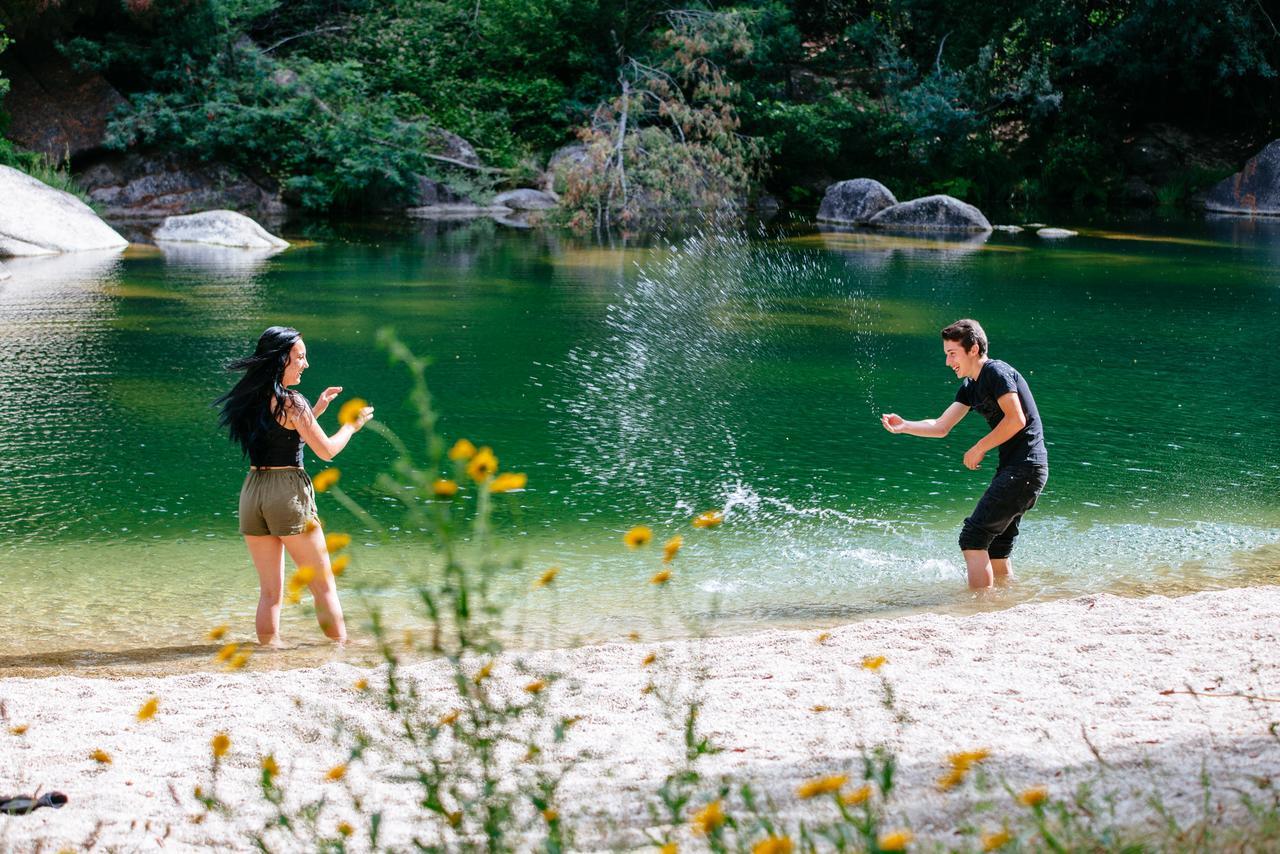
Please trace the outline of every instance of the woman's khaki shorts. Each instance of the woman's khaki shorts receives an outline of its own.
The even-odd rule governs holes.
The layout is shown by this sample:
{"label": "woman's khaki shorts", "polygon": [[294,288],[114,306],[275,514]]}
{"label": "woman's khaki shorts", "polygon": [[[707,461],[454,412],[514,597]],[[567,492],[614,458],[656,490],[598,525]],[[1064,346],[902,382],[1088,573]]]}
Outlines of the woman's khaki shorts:
{"label": "woman's khaki shorts", "polygon": [[297,467],[265,470],[251,469],[244,482],[240,496],[239,506],[240,534],[252,536],[288,536],[303,533],[308,522],[317,516],[316,502],[311,480],[305,471]]}

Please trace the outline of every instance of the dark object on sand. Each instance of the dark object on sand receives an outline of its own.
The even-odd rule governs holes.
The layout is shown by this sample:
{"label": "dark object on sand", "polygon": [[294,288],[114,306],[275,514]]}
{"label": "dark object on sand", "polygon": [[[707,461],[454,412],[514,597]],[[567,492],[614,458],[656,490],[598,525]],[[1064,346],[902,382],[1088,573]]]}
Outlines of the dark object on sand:
{"label": "dark object on sand", "polygon": [[16,815],[29,813],[41,807],[47,807],[57,809],[68,803],[68,797],[60,792],[50,792],[39,796],[0,796],[0,814]]}

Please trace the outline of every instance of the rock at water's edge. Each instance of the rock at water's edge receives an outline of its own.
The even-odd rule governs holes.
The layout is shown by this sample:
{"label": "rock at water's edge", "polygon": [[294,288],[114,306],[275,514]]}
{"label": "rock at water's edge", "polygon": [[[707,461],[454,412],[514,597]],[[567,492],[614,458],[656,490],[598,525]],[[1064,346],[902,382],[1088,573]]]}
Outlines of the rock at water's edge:
{"label": "rock at water's edge", "polygon": [[1049,239],[1057,239],[1073,237],[1078,235],[1077,231],[1061,228],[1045,227],[1037,230],[1036,233],[1038,237]]}
{"label": "rock at water's edge", "polygon": [[896,198],[883,184],[872,179],[859,178],[831,184],[826,190],[817,215],[817,220],[841,223],[866,224],[879,212],[897,204]]}
{"label": "rock at water's edge", "polygon": [[19,170],[0,165],[0,256],[26,256],[97,250],[118,250],[127,246],[127,241],[103,221],[82,201],[69,193],[53,188]]}
{"label": "rock at water's edge", "polygon": [[135,220],[152,220],[210,210],[233,209],[271,218],[283,214],[286,209],[274,188],[265,186],[226,164],[199,162],[171,154],[155,155],[135,153],[110,155],[89,167],[76,180],[93,201],[104,209],[107,217],[116,221]]}
{"label": "rock at water's edge", "polygon": [[271,234],[255,221],[234,211],[220,210],[166,218],[160,228],[155,231],[153,238],[157,243],[168,242],[193,243],[237,248],[258,249],[282,249],[288,246],[288,242]]}
{"label": "rock at water's edge", "polygon": [[869,224],[877,227],[916,230],[943,230],[989,232],[993,229],[988,220],[978,208],[947,195],[933,195],[898,204],[880,211],[870,219]]}
{"label": "rock at water's edge", "polygon": [[558,199],[550,193],[530,188],[523,188],[501,193],[495,196],[492,203],[496,206],[502,206],[519,211],[534,211],[551,209],[558,205]]}
{"label": "rock at water's edge", "polygon": [[1217,184],[1209,192],[1204,202],[1206,210],[1217,212],[1256,215],[1280,215],[1280,140],[1274,140],[1246,163],[1241,171]]}

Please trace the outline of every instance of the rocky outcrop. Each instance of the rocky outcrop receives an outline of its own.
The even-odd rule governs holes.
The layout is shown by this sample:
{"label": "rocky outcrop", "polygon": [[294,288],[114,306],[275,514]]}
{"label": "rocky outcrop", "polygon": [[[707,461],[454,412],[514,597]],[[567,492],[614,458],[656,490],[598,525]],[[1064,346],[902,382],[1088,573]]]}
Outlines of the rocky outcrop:
{"label": "rocky outcrop", "polygon": [[882,183],[871,179],[860,178],[838,182],[827,187],[816,218],[821,221],[851,224],[867,224],[877,213],[899,203],[893,195]]}
{"label": "rocky outcrop", "polygon": [[152,237],[158,243],[188,243],[259,250],[284,249],[289,243],[271,234],[250,218],[233,211],[220,210],[167,218]]}
{"label": "rocky outcrop", "polygon": [[55,189],[20,171],[6,166],[0,166],[0,256],[42,255],[97,250],[119,250],[127,246],[127,241],[98,217],[88,205],[69,193]]}
{"label": "rocky outcrop", "polygon": [[543,189],[549,192],[560,193],[564,192],[567,186],[567,177],[572,170],[587,160],[588,156],[586,145],[580,143],[571,143],[556,150],[549,159],[542,181]]}
{"label": "rocky outcrop", "polygon": [[978,208],[947,195],[933,195],[894,205],[884,209],[870,218],[869,224],[876,227],[910,230],[937,230],[979,232],[990,232],[993,227]]}
{"label": "rocky outcrop", "polygon": [[1217,184],[1209,192],[1204,203],[1206,209],[1213,212],[1256,215],[1280,215],[1280,139],[1269,144],[1247,162],[1241,171]]}
{"label": "rocky outcrop", "polygon": [[501,193],[494,197],[493,205],[506,207],[516,211],[539,211],[551,209],[558,205],[558,199],[553,194],[529,188],[522,188]]}
{"label": "rocky outcrop", "polygon": [[273,188],[253,180],[228,165],[216,163],[202,163],[171,155],[155,156],[137,153],[110,156],[86,169],[76,180],[109,219],[130,220],[156,220],[165,217],[218,209],[246,211],[260,217],[273,218],[287,211]]}
{"label": "rocky outcrop", "polygon": [[0,60],[0,75],[9,78],[10,88],[2,106],[10,121],[4,135],[24,148],[44,153],[57,162],[98,150],[102,145],[106,130],[107,118],[114,109],[124,103],[124,99],[101,75],[91,71],[78,71],[51,45],[36,42],[17,45],[4,52]]}

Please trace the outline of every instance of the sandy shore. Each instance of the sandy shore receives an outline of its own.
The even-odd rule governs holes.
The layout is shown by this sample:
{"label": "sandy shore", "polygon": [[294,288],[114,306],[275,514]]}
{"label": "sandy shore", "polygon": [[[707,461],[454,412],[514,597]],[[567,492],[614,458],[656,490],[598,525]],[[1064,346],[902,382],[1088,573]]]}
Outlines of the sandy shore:
{"label": "sandy shore", "polygon": [[[652,680],[700,693],[702,729],[724,750],[704,760],[703,773],[751,779],[789,816],[832,807],[794,799],[795,783],[813,775],[859,769],[864,747],[887,744],[901,760],[901,786],[891,811],[923,837],[959,844],[953,834],[977,796],[971,789],[943,794],[935,786],[949,752],[985,747],[993,751],[988,770],[1015,788],[1044,784],[1058,798],[1086,779],[1115,796],[1120,819],[1137,821],[1149,813],[1145,797],[1158,789],[1167,805],[1189,817],[1202,807],[1201,774],[1208,774],[1228,809],[1261,778],[1280,772],[1280,743],[1267,726],[1280,718],[1280,704],[1227,695],[1280,696],[1280,586],[1203,593],[1175,599],[1091,596],[965,617],[930,615],[861,622],[828,631],[774,631],[698,641],[604,645],[519,655],[530,668],[565,673],[548,700],[557,713],[580,716],[565,750],[584,754],[561,786],[562,813],[586,816],[582,846],[613,847],[641,844],[649,821],[645,805],[683,750],[678,724],[645,687]],[[242,832],[263,814],[256,787],[260,755],[273,752],[292,791],[314,797],[326,787],[324,773],[347,755],[331,737],[336,718],[374,731],[388,719],[373,695],[351,687],[362,676],[377,684],[378,672],[332,664],[311,669],[119,679],[11,678],[0,682],[7,722],[0,736],[0,794],[59,789],[71,798],[66,809],[0,819],[0,850],[56,850],[64,847],[139,850],[248,846]],[[373,760],[343,783],[385,810],[384,841],[404,845],[412,837],[413,788],[380,779]],[[209,779],[210,737],[223,730],[233,739],[217,791],[237,806],[237,817],[195,823],[194,786]],[[439,662],[420,662],[407,669],[426,697],[449,709],[450,674]],[[161,699],[155,719],[139,723],[134,714],[153,694]],[[328,830],[348,814],[339,796],[320,824]],[[881,674],[896,691],[894,711],[883,705]],[[520,685],[514,656],[496,671]],[[878,674],[860,666],[872,654],[888,658]],[[648,652],[659,652],[658,665],[641,667]],[[110,754],[110,765],[90,758],[94,749]],[[987,796],[1003,804],[1010,797],[998,791]],[[705,682],[689,678],[702,668]]]}

